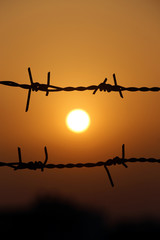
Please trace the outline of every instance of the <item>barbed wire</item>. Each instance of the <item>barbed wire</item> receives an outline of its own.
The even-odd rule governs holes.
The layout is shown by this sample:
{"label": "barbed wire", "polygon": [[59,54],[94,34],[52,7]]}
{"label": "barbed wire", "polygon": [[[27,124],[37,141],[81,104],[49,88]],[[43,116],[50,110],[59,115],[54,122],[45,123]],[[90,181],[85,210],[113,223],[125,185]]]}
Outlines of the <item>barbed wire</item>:
{"label": "barbed wire", "polygon": [[160,91],[160,87],[124,87],[117,84],[115,73],[113,75],[114,85],[109,84],[105,83],[107,82],[107,78],[101,83],[98,85],[91,85],[86,87],[82,86],[74,87],[68,86],[70,87],[60,87],[52,85],[50,85],[50,72],[48,72],[47,79],[47,84],[41,84],[37,82],[33,82],[33,78],[31,73],[31,69],[29,67],[28,69],[29,76],[30,82],[30,84],[21,84],[11,81],[0,81],[0,84],[13,87],[17,87],[28,90],[28,95],[27,100],[26,107],[25,111],[27,112],[29,108],[30,99],[31,95],[31,91],[36,91],[34,92],[41,91],[46,92],[46,96],[48,96],[50,92],[54,92],[65,91],[69,92],[72,91],[84,91],[89,90],[93,91],[93,95],[94,93],[95,95],[98,90],[103,91],[108,93],[111,92],[119,92],[121,98],[123,98],[123,94],[121,93],[124,91],[135,92],[139,91],[144,92],[152,91],[150,92],[156,92]]}
{"label": "barbed wire", "polygon": [[117,156],[111,159],[109,159],[105,161],[101,161],[94,163],[95,162],[85,163],[75,163],[59,164],[47,163],[48,159],[48,154],[46,145],[44,148],[45,155],[45,159],[44,162],[40,161],[38,161],[32,162],[34,161],[26,162],[22,162],[22,158],[21,151],[20,147],[18,147],[18,157],[19,161],[17,162],[12,162],[8,163],[4,162],[0,162],[0,167],[4,167],[5,166],[13,168],[15,170],[21,170],[25,169],[34,170],[41,169],[39,170],[44,171],[45,167],[47,169],[61,169],[68,168],[66,169],[77,168],[81,168],[86,167],[84,168],[100,167],[104,167],[105,169],[110,182],[111,186],[114,187],[114,184],[109,170],[108,167],[114,165],[122,165],[126,168],[128,168],[127,164],[125,163],[133,163],[138,162],[145,163],[143,162],[156,163],[160,163],[160,159],[150,158],[125,158],[125,146],[123,143],[122,148],[122,157],[119,157]]}

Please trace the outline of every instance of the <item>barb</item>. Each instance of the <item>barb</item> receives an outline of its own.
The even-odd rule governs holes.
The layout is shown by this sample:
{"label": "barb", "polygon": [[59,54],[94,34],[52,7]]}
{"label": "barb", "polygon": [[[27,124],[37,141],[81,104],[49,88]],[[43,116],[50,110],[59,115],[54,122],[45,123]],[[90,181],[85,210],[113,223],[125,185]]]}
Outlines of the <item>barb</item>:
{"label": "barb", "polygon": [[40,161],[36,162],[38,161],[33,162],[31,161],[27,163],[23,163],[22,160],[21,154],[21,150],[18,146],[18,152],[19,162],[17,164],[13,164],[12,167],[15,169],[13,170],[24,169],[30,169],[32,170],[41,169],[41,171],[43,171],[46,165],[48,159],[48,155],[46,146],[44,147],[45,155],[45,161],[43,162]]}
{"label": "barb", "polygon": [[30,82],[30,86],[29,84],[20,84],[15,82],[9,81],[0,81],[0,84],[13,87],[17,87],[28,90],[28,94],[26,106],[26,112],[28,111],[30,102],[31,94],[32,91],[41,91],[46,92],[46,96],[48,96],[50,92],[54,92],[65,91],[69,92],[72,91],[84,91],[89,90],[93,91],[94,96],[98,90],[103,91],[108,93],[113,92],[119,92],[121,98],[123,98],[123,96],[122,92],[125,91],[135,92],[137,91],[146,92],[150,91],[152,92],[156,92],[160,91],[160,87],[124,87],[117,84],[115,73],[113,75],[114,85],[105,83],[107,82],[107,78],[101,83],[98,85],[91,85],[86,87],[82,86],[74,87],[68,86],[70,87],[60,87],[52,85],[50,85],[50,72],[48,72],[47,79],[47,84],[41,84],[37,82],[33,82],[33,78],[31,73],[31,69],[29,67],[28,70]]}
{"label": "barb", "polygon": [[127,168],[128,166],[125,164],[130,162],[131,163],[140,162],[145,163],[143,162],[156,163],[160,163],[160,159],[150,158],[128,158],[130,159],[125,158],[125,146],[123,143],[122,148],[122,157],[119,157],[117,156],[113,158],[103,162],[89,163],[74,163],[60,164],[56,164],[48,163],[47,165],[48,157],[47,147],[45,146],[44,150],[45,152],[45,158],[44,162],[40,161],[34,161],[36,162],[31,161],[26,163],[22,162],[21,150],[18,146],[18,155],[19,161],[17,162],[8,163],[0,162],[0,167],[4,167],[5,166],[13,168],[15,170],[20,170],[24,169],[35,170],[40,169],[42,172],[45,168],[50,169],[61,169],[68,168],[66,169],[76,168],[80,168],[87,167],[85,168],[100,167],[104,167],[105,169],[110,182],[111,186],[114,187],[114,184],[108,167],[112,166],[113,165],[122,165]]}

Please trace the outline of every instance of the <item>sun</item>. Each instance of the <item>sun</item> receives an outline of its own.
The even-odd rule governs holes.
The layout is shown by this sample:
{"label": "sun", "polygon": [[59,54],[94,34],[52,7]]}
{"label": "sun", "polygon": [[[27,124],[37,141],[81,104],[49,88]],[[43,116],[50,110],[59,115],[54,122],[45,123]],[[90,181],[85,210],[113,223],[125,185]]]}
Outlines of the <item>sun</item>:
{"label": "sun", "polygon": [[73,110],[67,115],[66,122],[67,125],[70,130],[76,133],[81,133],[85,131],[89,127],[90,123],[90,118],[88,114],[88,113],[81,109],[75,109]]}

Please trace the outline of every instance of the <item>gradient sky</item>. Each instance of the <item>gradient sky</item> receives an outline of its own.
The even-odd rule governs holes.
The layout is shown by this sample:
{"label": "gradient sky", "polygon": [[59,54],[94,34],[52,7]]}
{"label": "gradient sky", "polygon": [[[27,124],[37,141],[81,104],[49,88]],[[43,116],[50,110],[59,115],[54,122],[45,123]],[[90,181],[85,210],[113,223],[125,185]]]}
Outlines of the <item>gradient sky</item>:
{"label": "gradient sky", "polygon": [[[51,71],[51,84],[59,86],[85,86],[101,83],[106,76],[109,83],[113,84],[112,74],[116,73],[118,83],[123,86],[160,86],[160,73],[159,69],[160,55],[160,2],[155,0],[69,0],[28,0],[18,1],[0,1],[0,47],[1,51],[0,60],[0,81],[14,81],[20,83],[29,83],[27,68],[31,67],[33,80],[42,83],[47,83],[47,72]],[[21,147],[23,161],[36,161],[44,159],[44,145],[48,146],[49,162],[53,163],[84,162],[92,162],[103,161],[121,154],[121,147],[124,142],[126,146],[126,157],[151,157],[160,158],[160,114],[159,109],[160,97],[159,93],[137,93],[124,92],[124,99],[121,99],[118,93],[110,93],[98,92],[94,96],[91,91],[79,92],[65,92],[51,93],[47,98],[43,92],[32,93],[29,111],[25,113],[27,93],[24,89],[1,86],[0,119],[0,155],[1,161],[11,162],[18,161],[17,146]],[[159,176],[160,170],[158,164],[128,164],[128,170],[121,166],[114,166],[110,169],[116,188],[111,188],[104,168],[83,169],[32,171],[25,170],[15,172],[11,169],[5,168],[0,168],[0,206],[12,206],[26,204],[39,194],[55,194],[108,213],[113,220],[123,217],[132,217],[151,216],[160,218],[160,180]],[[76,134],[68,130],[65,123],[66,116],[73,108],[81,108],[89,113],[91,120],[90,128],[82,134]]]}

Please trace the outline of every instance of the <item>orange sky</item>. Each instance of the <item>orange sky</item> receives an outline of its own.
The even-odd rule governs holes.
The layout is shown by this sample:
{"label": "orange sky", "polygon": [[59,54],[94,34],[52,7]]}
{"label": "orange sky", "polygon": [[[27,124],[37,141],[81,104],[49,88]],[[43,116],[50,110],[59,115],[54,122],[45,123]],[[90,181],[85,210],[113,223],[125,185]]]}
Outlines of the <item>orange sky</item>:
{"label": "orange sky", "polygon": [[[118,83],[123,86],[160,86],[159,58],[160,54],[160,5],[158,1],[154,0],[129,1],[125,0],[76,0],[58,0],[20,1],[0,1],[0,29],[1,33],[0,44],[1,51],[0,64],[0,81],[14,81],[20,83],[29,83],[27,68],[31,67],[33,80],[42,83],[47,83],[47,72],[51,71],[51,84],[59,86],[85,86],[101,83],[106,76],[109,83],[113,84],[112,74],[116,73]],[[1,161],[18,161],[17,146],[21,147],[23,161],[44,160],[44,145],[48,146],[49,162],[56,163],[103,161],[121,154],[121,144],[126,143],[126,157],[160,157],[160,117],[159,108],[160,98],[159,93],[136,93],[124,92],[124,99],[121,99],[118,93],[108,93],[98,92],[94,96],[91,91],[81,92],[67,92],[51,93],[47,98],[43,92],[32,93],[29,111],[25,113],[27,93],[24,89],[6,87],[1,85],[0,89],[1,97],[0,110],[1,114],[0,121],[1,126],[0,151]],[[108,211],[113,218],[146,214],[160,217],[159,168],[157,164],[130,164],[127,170],[122,166],[111,167],[111,173],[116,187],[111,189],[104,168],[65,170],[47,170],[43,172],[23,171],[15,172],[11,169],[1,168],[0,179],[0,206],[8,205],[23,204],[29,201],[38,194],[49,193],[59,195],[99,209]],[[78,135],[69,131],[66,126],[65,119],[68,112],[75,108],[81,108],[89,113],[91,120],[90,128],[85,132]]]}

